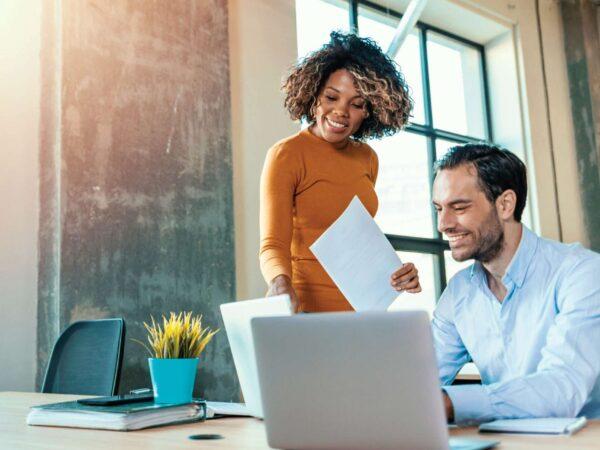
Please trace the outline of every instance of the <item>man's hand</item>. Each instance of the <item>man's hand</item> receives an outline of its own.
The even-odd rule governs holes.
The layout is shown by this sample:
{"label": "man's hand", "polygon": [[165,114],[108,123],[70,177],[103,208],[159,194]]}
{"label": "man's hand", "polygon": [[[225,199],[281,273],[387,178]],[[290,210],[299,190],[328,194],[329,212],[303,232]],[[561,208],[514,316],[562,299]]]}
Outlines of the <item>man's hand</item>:
{"label": "man's hand", "polygon": [[454,422],[454,411],[452,402],[450,398],[447,393],[443,390],[442,390],[444,405],[445,413],[447,418],[447,422],[450,423]]}
{"label": "man's hand", "polygon": [[278,275],[269,283],[269,287],[266,295],[267,297],[285,294],[289,295],[293,312],[298,314],[300,306],[298,298],[292,285],[291,279],[285,275]]}
{"label": "man's hand", "polygon": [[404,263],[402,267],[392,274],[390,283],[394,289],[399,292],[404,291],[411,293],[417,293],[421,292],[421,288],[417,270],[413,263]]}

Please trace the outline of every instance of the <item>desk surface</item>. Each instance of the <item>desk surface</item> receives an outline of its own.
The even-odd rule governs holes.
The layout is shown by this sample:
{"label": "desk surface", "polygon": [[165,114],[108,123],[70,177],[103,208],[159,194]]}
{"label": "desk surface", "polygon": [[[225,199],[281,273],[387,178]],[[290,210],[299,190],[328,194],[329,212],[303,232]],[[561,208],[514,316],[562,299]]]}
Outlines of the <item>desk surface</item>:
{"label": "desk surface", "polygon": [[[129,432],[117,432],[94,430],[26,426],[25,420],[30,406],[61,401],[71,400],[78,397],[74,396],[32,393],[0,392],[0,449],[90,449],[128,449],[132,450],[217,448],[224,449],[268,449],[263,422],[250,418],[232,418],[212,420],[202,423],[173,426]],[[451,436],[476,437],[502,441],[497,450],[513,449],[528,450],[567,449],[598,450],[600,446],[600,421],[593,421],[585,428],[573,436],[548,436],[479,434],[475,428],[450,429]],[[199,433],[221,434],[225,439],[213,441],[193,441],[188,439],[189,435]]]}

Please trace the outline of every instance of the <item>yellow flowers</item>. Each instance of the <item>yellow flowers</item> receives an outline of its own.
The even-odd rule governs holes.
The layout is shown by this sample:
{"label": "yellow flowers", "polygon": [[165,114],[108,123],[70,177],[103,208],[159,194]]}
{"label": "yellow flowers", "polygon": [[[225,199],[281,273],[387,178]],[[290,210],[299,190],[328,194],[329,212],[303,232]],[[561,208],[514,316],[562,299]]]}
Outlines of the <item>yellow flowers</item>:
{"label": "yellow flowers", "polygon": [[202,316],[198,316],[192,317],[192,312],[180,313],[177,315],[172,311],[168,320],[163,314],[162,319],[162,325],[156,322],[152,316],[152,326],[144,322],[144,325],[148,333],[147,339],[150,346],[136,340],[139,343],[143,345],[154,358],[198,358],[206,346],[212,338],[219,330],[212,331],[209,327],[202,328]]}

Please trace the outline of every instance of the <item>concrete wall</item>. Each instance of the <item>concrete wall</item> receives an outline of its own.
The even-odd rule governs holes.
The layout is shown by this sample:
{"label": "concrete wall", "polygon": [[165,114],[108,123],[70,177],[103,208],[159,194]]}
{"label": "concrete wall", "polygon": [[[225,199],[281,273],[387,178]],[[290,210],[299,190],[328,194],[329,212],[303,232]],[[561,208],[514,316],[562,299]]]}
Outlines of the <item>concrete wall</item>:
{"label": "concrete wall", "polygon": [[560,3],[565,34],[564,42],[569,83],[569,90],[571,101],[572,123],[574,123],[576,156],[578,171],[578,180],[581,193],[581,199],[583,206],[585,227],[589,238],[591,248],[600,252],[600,98],[600,27],[597,19],[600,12],[600,4],[593,5],[590,0],[575,0]]}
{"label": "concrete wall", "polygon": [[0,306],[2,321],[0,328],[0,390],[32,390],[34,386],[36,330],[37,284],[38,174],[40,75],[39,53],[40,49],[41,1],[30,1],[25,8],[21,0],[2,0],[0,4],[0,212]]}
{"label": "concrete wall", "polygon": [[[227,14],[227,3],[223,0],[144,2],[123,0],[108,2],[65,1],[44,5],[45,24],[43,86],[42,189],[40,254],[38,386],[58,330],[77,320],[121,316],[128,322],[121,391],[150,385],[145,351],[130,339],[145,340],[143,322],[171,311],[192,311],[203,314],[204,322],[214,328],[221,326],[218,305],[235,297],[235,276]],[[216,400],[236,400],[239,390],[224,331],[220,333],[203,354],[197,381],[197,394]]]}

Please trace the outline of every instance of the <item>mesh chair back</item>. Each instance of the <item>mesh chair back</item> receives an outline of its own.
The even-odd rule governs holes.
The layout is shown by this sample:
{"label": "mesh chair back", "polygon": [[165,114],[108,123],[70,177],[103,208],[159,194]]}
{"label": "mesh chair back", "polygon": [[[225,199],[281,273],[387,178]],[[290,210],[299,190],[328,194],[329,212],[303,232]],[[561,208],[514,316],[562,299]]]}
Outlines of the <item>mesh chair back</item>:
{"label": "mesh chair back", "polygon": [[42,389],[42,393],[83,394],[105,396],[117,394],[121,368],[125,335],[125,323],[122,318],[97,320],[81,321],[71,324],[61,335],[58,339],[51,355]]}

